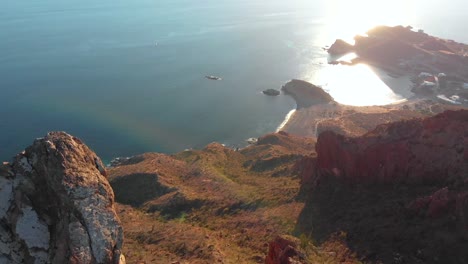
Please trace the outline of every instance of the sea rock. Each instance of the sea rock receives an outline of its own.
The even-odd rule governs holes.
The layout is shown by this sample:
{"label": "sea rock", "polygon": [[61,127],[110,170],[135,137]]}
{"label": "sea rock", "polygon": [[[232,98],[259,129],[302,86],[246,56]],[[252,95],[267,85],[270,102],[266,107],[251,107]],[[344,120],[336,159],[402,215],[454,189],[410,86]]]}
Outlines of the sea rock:
{"label": "sea rock", "polygon": [[352,52],[354,48],[354,46],[348,43],[343,40],[339,39],[337,39],[331,46],[328,50],[328,53],[334,55],[346,54],[347,53]]}
{"label": "sea rock", "polygon": [[271,96],[278,96],[280,93],[281,92],[275,89],[268,89],[266,90],[265,91],[264,89],[263,94]]}
{"label": "sea rock", "polygon": [[298,239],[293,237],[283,235],[285,236],[279,236],[275,238],[275,240],[269,243],[269,248],[268,253],[265,260],[265,264],[301,264],[306,263],[304,259],[304,254],[298,250]]}
{"label": "sea rock", "polygon": [[332,97],[320,87],[305,81],[301,80],[294,79],[283,85],[282,89],[285,93],[293,97],[297,105],[297,109],[310,107],[312,105],[329,103],[334,101]]}
{"label": "sea rock", "polygon": [[124,263],[124,258],[121,253],[123,238],[123,231],[114,208],[114,195],[106,177],[106,170],[100,159],[79,139],[63,132],[50,132],[46,137],[35,140],[32,146],[16,156],[12,164],[4,164],[0,170],[0,263]]}

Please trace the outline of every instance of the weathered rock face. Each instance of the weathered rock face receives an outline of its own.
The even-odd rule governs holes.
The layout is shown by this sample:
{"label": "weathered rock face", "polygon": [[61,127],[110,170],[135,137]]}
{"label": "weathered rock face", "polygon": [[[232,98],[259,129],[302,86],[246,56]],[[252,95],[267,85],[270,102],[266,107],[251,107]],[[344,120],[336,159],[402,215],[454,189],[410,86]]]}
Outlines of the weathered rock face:
{"label": "weathered rock face", "polygon": [[114,209],[114,195],[106,177],[106,171],[100,159],[84,144],[78,139],[63,132],[51,132],[44,138],[38,139],[22,153],[17,155],[12,164],[3,164],[0,169],[0,263],[123,263],[124,259],[121,251],[123,240],[123,231]]}
{"label": "weathered rock face", "polygon": [[317,158],[309,157],[297,163],[296,167],[302,174],[303,193],[307,196],[305,206],[298,220],[298,230],[313,237],[318,241],[323,242],[336,233],[346,234],[346,243],[364,262],[401,263],[468,263],[468,257],[468,171],[468,110],[448,111],[430,118],[399,122],[380,126],[362,137],[348,138],[326,131],[320,135],[316,144]]}
{"label": "weathered rock face", "polygon": [[377,127],[375,130],[361,137],[355,138],[347,138],[331,132],[325,132],[321,134],[316,145],[317,159],[313,171],[303,170],[303,179],[308,182],[313,181],[322,174],[332,174],[338,177],[357,182],[390,182],[398,180],[413,182],[443,179],[449,176],[450,178],[464,177],[468,176],[468,110],[448,111],[428,119],[403,121]]}

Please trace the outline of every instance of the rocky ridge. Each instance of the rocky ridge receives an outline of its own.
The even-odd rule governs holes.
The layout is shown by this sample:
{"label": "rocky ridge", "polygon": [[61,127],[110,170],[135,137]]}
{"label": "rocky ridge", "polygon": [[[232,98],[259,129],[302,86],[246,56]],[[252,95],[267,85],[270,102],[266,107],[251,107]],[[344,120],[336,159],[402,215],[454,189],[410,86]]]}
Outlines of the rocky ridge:
{"label": "rocky ridge", "polygon": [[263,263],[268,249],[267,242],[292,229],[303,205],[296,197],[299,190],[299,178],[291,176],[292,166],[308,154],[316,140],[294,136],[284,132],[265,135],[259,138],[257,143],[236,151],[217,143],[212,143],[199,150],[188,150],[172,155],[153,153],[148,153],[125,159],[118,165],[109,169],[110,181],[119,203],[117,208],[125,230],[125,242],[124,251],[128,261],[132,263]]}
{"label": "rocky ridge", "polygon": [[114,208],[114,194],[107,180],[105,167],[95,153],[78,139],[63,132],[51,132],[46,137],[35,140],[32,146],[16,156],[12,163],[3,163],[0,167],[0,263],[125,263],[125,259],[121,253],[123,241],[123,230]]}

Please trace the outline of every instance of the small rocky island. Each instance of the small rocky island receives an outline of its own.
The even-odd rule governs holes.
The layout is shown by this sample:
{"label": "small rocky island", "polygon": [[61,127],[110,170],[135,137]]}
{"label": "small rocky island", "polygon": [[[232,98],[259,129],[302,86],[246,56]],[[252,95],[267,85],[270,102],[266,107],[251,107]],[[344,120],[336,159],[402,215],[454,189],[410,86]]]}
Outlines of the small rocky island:
{"label": "small rocky island", "polygon": [[268,90],[264,90],[262,93],[269,96],[276,96],[280,95],[280,91],[279,91],[275,89],[266,89]]}

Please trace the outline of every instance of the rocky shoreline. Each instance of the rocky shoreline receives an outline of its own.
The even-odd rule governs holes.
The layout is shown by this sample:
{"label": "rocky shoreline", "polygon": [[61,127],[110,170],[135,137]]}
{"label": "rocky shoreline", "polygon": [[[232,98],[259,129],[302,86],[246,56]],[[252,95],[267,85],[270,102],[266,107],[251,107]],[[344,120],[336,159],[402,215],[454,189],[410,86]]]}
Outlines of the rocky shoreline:
{"label": "rocky shoreline", "polygon": [[[450,40],[443,39],[428,35],[421,30],[415,31],[409,26],[405,27],[401,26],[390,27],[386,26],[378,26],[368,31],[366,36],[356,36],[354,46],[339,39],[327,50],[329,54],[337,59],[330,62],[332,64],[339,64],[352,65],[360,63],[365,63],[386,70],[392,76],[410,75],[414,83],[413,91],[417,96],[435,100],[440,100],[439,94],[449,98],[455,95],[461,99],[457,103],[468,106],[468,92],[466,88],[468,81],[468,45]],[[349,62],[340,60],[340,56],[354,52],[357,57]]]}
{"label": "rocky shoreline", "polygon": [[412,77],[414,95],[403,102],[389,105],[360,107],[338,104],[318,86],[302,81],[294,80],[288,83],[283,87],[283,91],[293,97],[297,104],[297,110],[288,120],[281,130],[303,136],[318,137],[321,131],[332,130],[346,135],[353,136],[361,135],[378,124],[433,115],[448,110],[465,109],[468,105],[468,45],[463,44],[430,36],[420,31],[413,31],[411,27],[396,26],[396,27],[379,26],[368,31],[367,36],[356,36],[355,46],[338,39],[327,51],[334,57],[339,57],[352,52],[356,53],[357,57],[349,62],[331,61],[330,64],[345,64],[351,67],[355,64],[362,63],[370,64],[387,72],[389,76],[397,76],[408,75]]}

